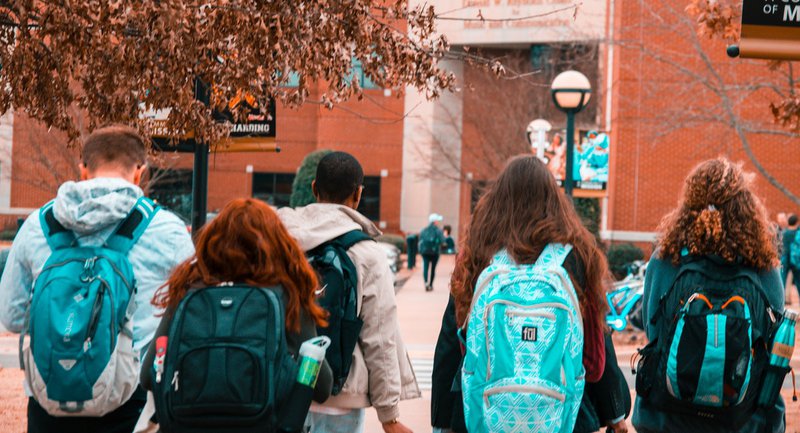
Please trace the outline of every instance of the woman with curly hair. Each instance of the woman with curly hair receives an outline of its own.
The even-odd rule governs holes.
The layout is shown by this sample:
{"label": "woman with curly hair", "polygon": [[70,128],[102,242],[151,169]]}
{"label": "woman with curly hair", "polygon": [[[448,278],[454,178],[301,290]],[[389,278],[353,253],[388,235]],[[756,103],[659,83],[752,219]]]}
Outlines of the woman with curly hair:
{"label": "woman with curly hair", "polygon": [[[702,162],[687,177],[678,207],[664,218],[660,226],[657,248],[648,266],[644,290],[643,309],[648,339],[659,355],[646,358],[647,347],[642,352],[645,359],[638,369],[636,403],[632,420],[638,432],[784,432],[784,402],[779,398],[776,407],[763,410],[755,408],[759,377],[750,378],[751,390],[728,387],[732,367],[727,364],[731,354],[723,351],[723,358],[711,374],[704,369],[692,377],[693,365],[706,365],[709,350],[707,335],[716,336],[712,341],[725,345],[736,339],[745,339],[743,349],[734,361],[736,372],[743,365],[753,365],[753,375],[765,365],[769,331],[783,310],[784,294],[779,269],[779,259],[765,208],[753,191],[753,176],[723,157]],[[737,319],[731,309],[740,308],[743,315],[748,306],[753,312],[750,339],[746,330],[730,331]],[[687,350],[686,335],[702,328],[696,344]],[[704,320],[699,327],[689,324],[693,313]],[[720,376],[709,388],[705,376]],[[742,419],[734,428],[730,422],[740,414]],[[723,415],[726,408],[735,408],[733,416]],[[647,379],[650,364],[656,374]],[[700,408],[693,412],[679,409]],[[670,394],[666,399],[656,396]]]}

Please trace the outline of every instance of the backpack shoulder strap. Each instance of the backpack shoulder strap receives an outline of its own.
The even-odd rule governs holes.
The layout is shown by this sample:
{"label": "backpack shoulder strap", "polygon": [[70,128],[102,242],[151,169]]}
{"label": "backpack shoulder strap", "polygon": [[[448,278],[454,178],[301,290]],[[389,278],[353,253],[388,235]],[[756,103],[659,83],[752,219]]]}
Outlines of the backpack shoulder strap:
{"label": "backpack shoulder strap", "polygon": [[76,238],[73,232],[67,229],[55,218],[53,208],[55,200],[52,200],[40,209],[39,214],[40,224],[49,246],[54,251],[72,246],[75,242]]}
{"label": "backpack shoulder strap", "polygon": [[346,251],[356,244],[368,240],[374,240],[374,239],[361,230],[354,230],[341,235],[330,242],[335,244]]}
{"label": "backpack shoulder strap", "polygon": [[106,247],[124,254],[127,254],[144,232],[160,208],[160,207],[147,197],[141,197],[137,201],[126,218],[122,221],[106,241]]}
{"label": "backpack shoulder strap", "polygon": [[565,260],[572,250],[572,246],[568,244],[564,245],[565,244],[549,243],[540,254],[534,266],[549,269],[561,267],[563,266]]}

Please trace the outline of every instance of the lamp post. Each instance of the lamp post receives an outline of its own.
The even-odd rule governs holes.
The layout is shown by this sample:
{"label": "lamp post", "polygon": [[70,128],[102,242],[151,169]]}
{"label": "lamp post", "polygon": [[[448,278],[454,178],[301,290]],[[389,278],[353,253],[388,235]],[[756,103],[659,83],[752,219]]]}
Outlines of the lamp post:
{"label": "lamp post", "polygon": [[556,107],[567,114],[566,152],[564,188],[567,196],[572,197],[574,181],[573,177],[574,163],[574,137],[575,133],[574,118],[575,114],[581,111],[587,104],[591,96],[591,85],[587,77],[578,71],[571,70],[560,73],[554,80],[551,85],[551,92],[553,101]]}
{"label": "lamp post", "polygon": [[[526,131],[529,143],[533,148],[535,144],[537,158],[544,161],[544,152],[546,137],[546,133],[551,130],[551,124],[543,119],[536,119],[529,124]],[[534,133],[536,138],[534,143]]]}

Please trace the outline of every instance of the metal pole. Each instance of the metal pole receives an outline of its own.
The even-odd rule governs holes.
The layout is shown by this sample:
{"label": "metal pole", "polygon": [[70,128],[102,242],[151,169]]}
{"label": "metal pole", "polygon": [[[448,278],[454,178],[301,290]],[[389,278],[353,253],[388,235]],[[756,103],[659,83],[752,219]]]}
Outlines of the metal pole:
{"label": "metal pole", "polygon": [[571,198],[573,194],[573,189],[574,181],[573,176],[574,164],[574,117],[575,113],[570,109],[567,113],[566,150],[564,189],[566,195]]}
{"label": "metal pole", "polygon": [[[193,182],[192,209],[192,232],[197,233],[206,222],[207,210],[208,174],[209,147],[207,143],[200,143],[193,139],[194,145],[194,159]],[[209,104],[210,95],[208,86],[203,83],[197,76],[195,79],[195,99],[207,105]]]}
{"label": "metal pole", "polygon": [[194,150],[193,192],[192,199],[192,232],[195,233],[206,223],[207,205],[209,148],[207,144],[195,143]]}

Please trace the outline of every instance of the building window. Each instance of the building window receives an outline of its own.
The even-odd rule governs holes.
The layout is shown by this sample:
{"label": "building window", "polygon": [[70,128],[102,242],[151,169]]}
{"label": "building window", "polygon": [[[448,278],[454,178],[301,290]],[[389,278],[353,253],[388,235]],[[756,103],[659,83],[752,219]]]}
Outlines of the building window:
{"label": "building window", "polygon": [[362,194],[361,201],[358,208],[359,212],[368,218],[373,221],[380,221],[380,208],[381,186],[381,176],[365,176],[363,184],[364,188]]}
{"label": "building window", "polygon": [[254,173],[253,178],[253,197],[261,200],[277,208],[289,206],[292,189],[292,184],[296,175],[292,173]]}
{"label": "building window", "polygon": [[376,89],[381,88],[372,81],[364,71],[360,60],[353,58],[352,63],[352,77],[358,79],[362,89]]}
{"label": "building window", "polygon": [[536,70],[542,70],[549,71],[551,66],[550,58],[551,56],[551,47],[548,45],[532,45],[530,49],[530,58],[532,67]]}
{"label": "building window", "polygon": [[166,169],[154,167],[149,170],[149,179],[146,186],[146,190],[149,197],[163,207],[170,210],[184,220],[187,224],[191,221],[192,207],[192,177],[193,173],[191,169]]}

